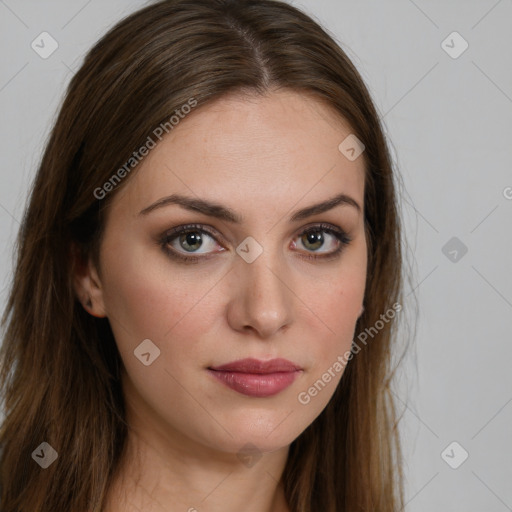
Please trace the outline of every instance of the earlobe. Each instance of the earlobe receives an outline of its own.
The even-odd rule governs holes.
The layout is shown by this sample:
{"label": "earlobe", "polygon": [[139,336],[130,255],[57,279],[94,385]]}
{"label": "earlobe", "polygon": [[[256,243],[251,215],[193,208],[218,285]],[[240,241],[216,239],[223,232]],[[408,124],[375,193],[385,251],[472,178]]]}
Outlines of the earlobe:
{"label": "earlobe", "polygon": [[102,318],[107,317],[102,303],[100,304],[94,303],[90,295],[85,295],[80,301],[83,307],[87,312],[93,316],[98,318]]}
{"label": "earlobe", "polygon": [[73,257],[73,281],[75,292],[84,309],[93,316],[99,318],[107,317],[104,305],[102,285],[97,272],[94,266],[90,260],[86,261],[82,260],[77,250],[73,247],[72,251]]}

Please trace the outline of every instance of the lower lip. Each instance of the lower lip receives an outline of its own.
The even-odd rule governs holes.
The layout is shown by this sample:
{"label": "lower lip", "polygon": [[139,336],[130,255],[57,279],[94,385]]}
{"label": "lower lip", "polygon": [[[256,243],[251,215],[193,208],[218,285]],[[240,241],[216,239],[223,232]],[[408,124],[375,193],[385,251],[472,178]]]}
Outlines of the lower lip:
{"label": "lower lip", "polygon": [[292,384],[300,371],[272,373],[268,374],[255,374],[225,371],[218,371],[208,369],[209,373],[226,385],[232,389],[244,395],[256,397],[266,397],[278,394]]}

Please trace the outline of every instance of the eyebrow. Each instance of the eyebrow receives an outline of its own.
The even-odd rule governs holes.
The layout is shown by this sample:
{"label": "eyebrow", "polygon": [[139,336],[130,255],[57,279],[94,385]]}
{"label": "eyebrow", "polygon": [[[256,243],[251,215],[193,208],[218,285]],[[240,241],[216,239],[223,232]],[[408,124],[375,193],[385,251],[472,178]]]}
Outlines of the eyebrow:
{"label": "eyebrow", "polygon": [[[200,213],[226,221],[239,224],[243,222],[243,217],[238,214],[231,209],[218,203],[212,202],[204,199],[200,199],[177,194],[174,194],[160,199],[154,203],[140,211],[138,215],[145,215],[159,208],[174,204],[178,205],[188,210]],[[361,213],[361,207],[353,198],[345,194],[339,194],[327,200],[307,207],[294,212],[290,218],[291,222],[302,220],[311,216],[325,212],[341,205],[351,206]]]}

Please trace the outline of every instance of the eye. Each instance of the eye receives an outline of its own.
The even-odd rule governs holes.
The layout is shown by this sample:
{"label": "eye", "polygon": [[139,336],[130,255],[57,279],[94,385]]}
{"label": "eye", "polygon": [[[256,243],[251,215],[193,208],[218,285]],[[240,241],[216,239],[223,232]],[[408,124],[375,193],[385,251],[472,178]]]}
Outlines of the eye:
{"label": "eye", "polygon": [[[177,226],[164,234],[159,242],[165,253],[173,259],[189,263],[196,263],[214,256],[216,252],[222,252],[226,250],[217,241],[215,236],[206,226],[198,224]],[[321,224],[306,228],[291,242],[294,249],[300,246],[304,248],[306,253],[300,256],[306,259],[333,259],[340,255],[345,246],[349,244],[352,240],[345,232],[336,226],[325,224]]]}
{"label": "eye", "polygon": [[[294,248],[301,244],[308,252],[318,253],[314,254],[302,255],[307,259],[313,259],[324,258],[331,259],[337,256],[341,253],[345,246],[349,244],[352,240],[343,230],[333,226],[324,224],[320,224],[304,230],[298,235],[298,244],[294,239],[293,244]],[[327,237],[323,234],[327,233]]]}
{"label": "eye", "polygon": [[[175,228],[167,232],[161,241],[161,246],[168,255],[173,258],[189,262],[197,262],[198,260],[207,258],[206,254],[211,254],[215,247],[220,247],[213,236],[203,225],[183,225]],[[203,256],[189,256],[186,254],[199,254]],[[225,249],[221,248],[219,252]]]}

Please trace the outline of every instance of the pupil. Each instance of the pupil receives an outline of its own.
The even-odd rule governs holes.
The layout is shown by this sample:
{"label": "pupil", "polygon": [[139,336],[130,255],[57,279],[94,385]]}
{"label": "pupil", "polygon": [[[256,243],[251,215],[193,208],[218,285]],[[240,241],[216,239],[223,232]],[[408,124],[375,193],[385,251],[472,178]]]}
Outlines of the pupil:
{"label": "pupil", "polygon": [[316,245],[315,249],[320,248],[323,242],[323,237],[321,233],[322,232],[310,232],[305,235],[308,243],[312,245]]}
{"label": "pupil", "polygon": [[182,241],[184,238],[184,240],[189,247],[194,248],[193,245],[198,244],[200,247],[201,241],[201,236],[196,232],[190,232],[183,235]]}

